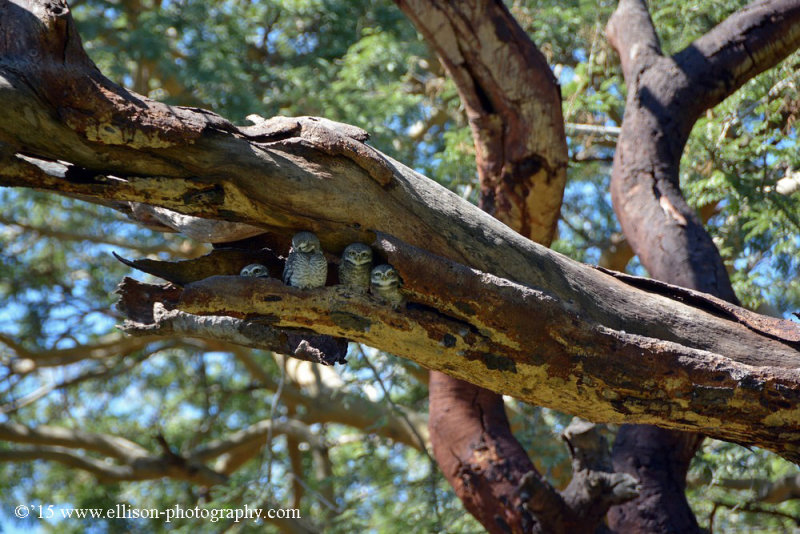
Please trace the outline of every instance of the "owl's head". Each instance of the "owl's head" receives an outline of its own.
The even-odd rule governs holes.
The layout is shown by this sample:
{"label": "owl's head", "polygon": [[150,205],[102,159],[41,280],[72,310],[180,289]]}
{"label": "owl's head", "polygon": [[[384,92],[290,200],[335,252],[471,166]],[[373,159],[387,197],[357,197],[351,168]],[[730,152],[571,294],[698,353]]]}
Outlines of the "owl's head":
{"label": "owl's head", "polygon": [[381,264],[372,269],[371,274],[371,284],[382,287],[400,286],[400,277],[394,267],[388,264]]}
{"label": "owl's head", "polygon": [[321,252],[321,245],[319,239],[313,232],[303,231],[294,235],[292,239],[292,249],[298,251],[306,253]]}
{"label": "owl's head", "polygon": [[240,276],[247,277],[260,277],[269,278],[269,272],[267,267],[261,264],[254,263],[246,266],[240,271]]}
{"label": "owl's head", "polygon": [[342,255],[342,260],[357,265],[362,265],[371,263],[372,259],[372,250],[368,245],[361,243],[352,243],[345,248]]}

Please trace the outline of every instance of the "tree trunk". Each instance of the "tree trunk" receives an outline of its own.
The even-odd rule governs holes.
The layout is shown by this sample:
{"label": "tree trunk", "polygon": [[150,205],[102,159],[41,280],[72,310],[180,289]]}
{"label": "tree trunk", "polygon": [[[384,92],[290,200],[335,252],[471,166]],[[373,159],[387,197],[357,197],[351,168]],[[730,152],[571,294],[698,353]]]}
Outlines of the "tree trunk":
{"label": "tree trunk", "polygon": [[[565,181],[567,152],[561,112],[560,92],[543,56],[501,2],[426,2],[398,0],[398,4],[425,37],[456,84],[473,133],[481,190],[480,207],[524,236],[545,245],[550,243],[557,220]],[[527,532],[544,525],[546,531],[563,530],[562,507],[551,506],[527,511],[517,489],[526,473],[532,473],[546,484],[510,430],[502,396],[434,370],[430,377],[430,427],[435,459],[467,509],[491,532]]]}
{"label": "tree trunk", "polygon": [[[687,204],[679,188],[679,166],[685,143],[697,117],[740,87],[748,79],[774,65],[796,48],[800,39],[800,1],[759,1],[745,8],[672,57],[663,57],[645,2],[638,0],[622,0],[607,27],[609,39],[620,55],[628,92],[624,119],[615,155],[611,186],[612,200],[625,235],[652,278],[695,289],[738,303],[718,251],[697,214]],[[685,497],[685,478],[691,459],[703,440],[700,435],[643,426],[627,425],[620,428],[613,452],[614,468],[634,475],[641,481],[642,491],[638,498],[611,509],[609,516],[612,527],[623,532],[699,532],[699,528]]]}
{"label": "tree trunk", "polygon": [[[102,77],[84,54],[68,11],[63,5],[44,1],[0,5],[0,184],[58,191],[133,211],[128,202],[152,204],[194,216],[253,225],[270,232],[277,247],[285,247],[294,231],[310,229],[319,235],[326,251],[338,254],[349,242],[371,242],[379,259],[393,264],[402,276],[409,306],[395,311],[367,295],[353,295],[340,286],[303,291],[269,280],[241,278],[232,271],[186,262],[170,266],[180,272],[183,287],[124,285],[121,295],[132,315],[128,331],[229,339],[247,345],[271,347],[299,329],[364,342],[495,392],[601,421],[646,423],[706,433],[723,439],[766,447],[794,461],[800,461],[800,427],[796,415],[800,397],[800,330],[791,323],[758,316],[707,295],[587,267],[533,243],[470,204],[365,144],[366,131],[316,118],[278,118],[241,129],[208,111],[166,106],[120,88]],[[527,479],[520,490],[526,493],[540,481]],[[551,492],[545,492],[554,506],[560,501]]]}

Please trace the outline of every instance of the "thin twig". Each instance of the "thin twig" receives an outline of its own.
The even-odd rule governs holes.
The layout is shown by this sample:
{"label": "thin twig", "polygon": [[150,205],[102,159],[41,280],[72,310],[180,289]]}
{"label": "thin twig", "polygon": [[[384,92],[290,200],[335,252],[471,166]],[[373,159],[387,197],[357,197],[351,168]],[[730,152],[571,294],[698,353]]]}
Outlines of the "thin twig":
{"label": "thin twig", "polygon": [[371,370],[379,385],[383,393],[384,397],[390,405],[399,415],[404,420],[420,443],[421,449],[427,457],[430,463],[430,478],[431,482],[432,504],[438,524],[441,524],[441,518],[436,490],[436,475],[438,471],[438,465],[435,459],[431,456],[426,447],[422,436],[417,432],[416,428],[407,417],[404,411],[394,402],[379,373],[371,362],[360,344],[357,344],[357,349],[366,364]]}

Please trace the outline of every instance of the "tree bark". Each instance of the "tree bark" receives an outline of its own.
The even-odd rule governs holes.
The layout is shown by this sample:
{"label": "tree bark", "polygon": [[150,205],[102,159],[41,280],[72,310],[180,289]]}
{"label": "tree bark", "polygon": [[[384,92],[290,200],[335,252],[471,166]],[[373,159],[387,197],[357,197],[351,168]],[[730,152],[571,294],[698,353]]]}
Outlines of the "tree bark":
{"label": "tree bark", "polygon": [[[792,460],[799,461],[800,429],[796,415],[800,334],[796,325],[759,316],[702,295],[630,277],[613,276],[570,260],[528,240],[460,198],[363,143],[364,131],[315,118],[279,119],[242,130],[208,111],[166,106],[126,91],[103,78],[81,53],[77,36],[65,6],[46,2],[29,9],[3,3],[0,49],[0,163],[0,185],[32,187],[95,199],[154,204],[191,215],[257,225],[285,244],[300,228],[317,232],[326,250],[336,254],[353,241],[372,242],[379,258],[395,265],[404,280],[411,305],[395,311],[366,296],[351,295],[339,286],[304,292],[275,282],[222,276],[189,283],[180,293],[178,311],[243,319],[252,313],[273,328],[308,328],[316,332],[361,341],[486,388],[599,421],[632,421],[700,431],[724,439],[767,447]],[[160,305],[175,306],[171,296]]]}
{"label": "tree bark", "polygon": [[[176,307],[186,313],[254,317],[277,328],[309,328],[321,334],[340,336],[410,358],[428,368],[442,371],[491,390],[601,421],[657,423],[666,427],[700,430],[730,441],[757,443],[794,459],[793,433],[798,429],[791,409],[798,400],[794,394],[799,352],[800,333],[790,322],[767,320],[791,329],[786,332],[795,339],[782,342],[676,300],[639,290],[618,281],[605,289],[601,277],[581,283],[580,276],[571,276],[577,294],[605,292],[607,305],[621,309],[629,306],[637,321],[610,328],[587,318],[593,314],[588,306],[576,314],[572,305],[561,298],[479,272],[384,236],[372,245],[402,272],[410,304],[405,310],[394,310],[367,296],[354,295],[338,285],[309,292],[286,287],[275,280],[252,280],[235,276],[213,277],[189,284],[183,290]],[[682,298],[693,298],[708,305],[726,303],[688,291],[675,289]],[[672,340],[668,341],[630,332],[644,328]],[[731,306],[746,321],[748,316],[768,320]],[[709,352],[716,345],[729,351],[726,356]],[[653,284],[657,282],[633,278],[634,283]],[[430,272],[439,273],[436,281],[430,280]],[[640,324],[649,315],[648,325]]]}
{"label": "tree bark", "polygon": [[[468,511],[490,532],[529,532],[537,522],[548,527],[547,531],[554,532],[561,531],[559,517],[560,507],[539,505],[533,510],[527,510],[518,490],[522,477],[531,472],[541,478],[526,453],[511,432],[501,395],[439,372],[432,371],[429,380],[430,427],[437,463]],[[547,495],[556,496],[555,490],[548,487]]]}
{"label": "tree bark", "polygon": [[[541,53],[501,2],[426,2],[398,0],[398,4],[427,40],[456,84],[472,130],[481,190],[479,207],[524,236],[545,245],[550,244],[559,214],[566,174],[567,154],[559,89]],[[437,462],[467,509],[491,532],[563,531],[565,521],[572,519],[565,506],[547,506],[543,503],[562,500],[544,480],[510,430],[502,396],[440,372],[431,371],[429,385],[431,438]],[[538,477],[540,484],[529,507],[518,489],[525,475]]]}
{"label": "tree bark", "polygon": [[[731,94],[750,78],[776,64],[800,45],[800,1],[757,1],[731,16],[673,57],[663,56],[644,0],[622,0],[607,26],[608,37],[620,56],[628,93],[623,123],[614,159],[611,186],[612,200],[625,236],[651,276],[670,283],[706,292],[734,303],[738,303],[721,257],[698,215],[687,204],[679,188],[679,163],[690,132],[699,115]],[[625,425],[620,429],[614,449],[614,467],[640,478],[643,491],[637,499],[613,508],[609,515],[611,526],[621,531],[696,532],[700,530],[685,497],[685,475],[703,436],[655,428]]]}
{"label": "tree bark", "polygon": [[550,244],[559,215],[568,161],[559,87],[544,57],[500,0],[471,0],[462,2],[450,0],[395,0],[435,51],[458,89],[473,134],[483,209],[523,235],[539,243]]}

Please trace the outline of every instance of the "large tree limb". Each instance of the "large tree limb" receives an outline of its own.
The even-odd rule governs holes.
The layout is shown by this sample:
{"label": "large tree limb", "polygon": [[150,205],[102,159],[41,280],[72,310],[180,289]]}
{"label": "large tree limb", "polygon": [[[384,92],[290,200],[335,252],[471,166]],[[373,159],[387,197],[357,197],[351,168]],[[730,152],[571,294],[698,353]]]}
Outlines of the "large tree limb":
{"label": "large tree limb", "polygon": [[[700,113],[721,101],[753,76],[775,65],[800,45],[800,1],[767,0],[754,3],[736,13],[673,57],[664,57],[660,53],[645,3],[640,0],[622,0],[607,26],[608,37],[622,59],[628,94],[625,117],[615,157],[611,188],[613,202],[624,232],[634,250],[653,277],[675,284],[711,293],[731,302],[736,300],[720,257],[696,214],[686,203],[678,187],[679,164],[684,145],[693,125]],[[643,137],[642,132],[659,132],[651,138]],[[655,239],[660,246],[650,246]]]}
{"label": "large tree limb", "polygon": [[[798,376],[794,369],[800,361],[800,353],[784,343],[766,338],[734,322],[736,343],[722,343],[734,353],[714,354],[696,344],[717,335],[730,335],[728,321],[660,296],[644,294],[642,313],[647,309],[670,309],[667,316],[652,316],[651,329],[665,338],[664,323],[673,323],[675,339],[668,341],[633,333],[642,326],[619,324],[614,329],[591,321],[582,313],[576,314],[571,305],[549,295],[477,272],[387,239],[381,246],[408,284],[410,300],[421,303],[399,313],[367,297],[353,295],[338,286],[309,292],[289,288],[273,280],[255,280],[238,277],[214,277],[186,286],[176,306],[189,314],[255,314],[278,328],[310,327],[318,333],[341,336],[405,356],[429,368],[441,370],[481,386],[564,411],[585,414],[596,420],[648,422],[674,428],[702,430],[723,439],[759,444],[793,458],[792,434],[799,431],[792,415]],[[448,295],[437,294],[425,273],[438,272]],[[713,335],[713,325],[728,325]],[[633,291],[620,282],[619,292]],[[630,305],[637,299],[623,299]],[[480,305],[473,295],[481,295]]]}
{"label": "large tree limb", "polygon": [[800,0],[759,0],[748,5],[730,16],[673,57],[680,68],[691,76],[691,83],[703,96],[695,107],[698,114],[722,101],[753,77],[777,64],[797,49],[800,44]]}
{"label": "large tree limb", "polygon": [[[190,312],[275,315],[277,327],[310,327],[319,333],[350,336],[491,389],[599,420],[630,420],[703,431],[731,440],[761,444],[796,461],[797,419],[794,414],[797,349],[741,325],[629,285],[530,242],[445,189],[396,162],[359,147],[357,133],[312,119],[284,119],[250,137],[211,113],[161,105],[112,85],[80,58],[72,62],[75,31],[68,16],[47,11],[42,27],[33,14],[13,4],[3,13],[3,22],[20,33],[48,31],[46,40],[58,53],[30,38],[21,50],[14,39],[0,40],[0,101],[6,110],[0,117],[0,137],[6,144],[0,183],[160,205],[182,213],[252,224],[270,230],[285,241],[299,228],[318,232],[327,251],[336,253],[353,240],[373,242],[377,231],[391,233],[397,240],[376,243],[383,257],[398,267],[413,297],[438,311],[408,309],[400,314],[360,297],[343,298],[334,287],[308,292],[276,287],[275,282],[257,282],[267,297],[280,296],[285,309],[274,302],[255,302],[234,290],[257,290],[245,280],[211,281],[199,285]],[[74,164],[63,177],[49,175],[20,153]],[[493,319],[480,310],[495,308],[501,312]],[[369,332],[362,321],[352,321],[352,315],[369,318]],[[39,51],[36,63],[28,60],[31,49]],[[444,262],[432,253],[459,263]]]}

